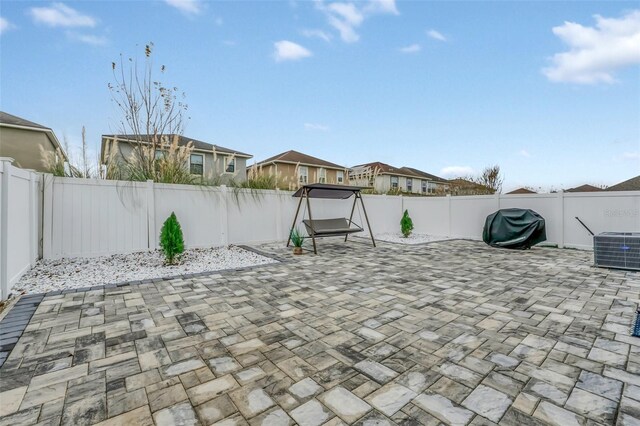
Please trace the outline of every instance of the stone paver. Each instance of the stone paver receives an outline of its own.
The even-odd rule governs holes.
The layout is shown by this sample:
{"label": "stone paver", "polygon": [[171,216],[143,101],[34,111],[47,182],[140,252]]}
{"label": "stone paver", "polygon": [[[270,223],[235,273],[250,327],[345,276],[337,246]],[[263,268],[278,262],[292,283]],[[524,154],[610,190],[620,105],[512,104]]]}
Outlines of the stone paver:
{"label": "stone paver", "polygon": [[376,250],[356,239],[347,243],[329,239],[320,242],[320,255],[292,256],[280,243],[260,247],[287,262],[209,275],[76,290],[27,298],[6,324],[0,322],[7,344],[0,351],[0,425],[61,424],[165,424],[334,425],[347,424],[553,425],[640,424],[640,340],[627,334],[640,298],[640,274],[592,268],[592,253],[546,248],[518,251],[493,249],[479,242],[449,241],[411,247],[382,243]]}

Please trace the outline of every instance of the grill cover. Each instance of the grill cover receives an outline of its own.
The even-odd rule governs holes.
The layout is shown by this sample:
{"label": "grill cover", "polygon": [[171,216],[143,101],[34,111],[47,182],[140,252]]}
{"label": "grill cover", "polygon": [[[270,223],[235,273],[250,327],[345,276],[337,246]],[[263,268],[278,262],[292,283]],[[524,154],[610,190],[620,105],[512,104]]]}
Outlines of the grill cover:
{"label": "grill cover", "polygon": [[494,247],[499,247],[515,249],[526,249],[530,248],[534,245],[546,240],[545,219],[533,210],[512,208],[513,209],[501,209],[490,215],[486,219],[483,231],[483,238],[484,242]]}

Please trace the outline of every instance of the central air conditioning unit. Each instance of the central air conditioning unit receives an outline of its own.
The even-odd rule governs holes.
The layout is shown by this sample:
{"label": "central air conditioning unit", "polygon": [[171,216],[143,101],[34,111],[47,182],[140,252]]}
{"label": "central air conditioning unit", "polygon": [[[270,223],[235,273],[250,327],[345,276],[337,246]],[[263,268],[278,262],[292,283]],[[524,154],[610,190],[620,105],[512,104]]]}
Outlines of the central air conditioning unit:
{"label": "central air conditioning unit", "polygon": [[605,232],[594,236],[594,256],[595,266],[600,267],[640,271],[640,232]]}

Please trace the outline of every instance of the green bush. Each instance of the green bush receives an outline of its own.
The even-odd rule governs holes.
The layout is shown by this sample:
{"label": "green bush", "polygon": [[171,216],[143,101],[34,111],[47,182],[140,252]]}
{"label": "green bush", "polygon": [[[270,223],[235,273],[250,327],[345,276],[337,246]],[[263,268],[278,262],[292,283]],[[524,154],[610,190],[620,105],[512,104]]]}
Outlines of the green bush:
{"label": "green bush", "polygon": [[400,222],[401,227],[401,231],[405,238],[409,236],[414,228],[412,220],[409,216],[408,211],[409,210],[405,210],[405,211],[402,218]]}
{"label": "green bush", "polygon": [[160,235],[160,244],[165,255],[167,265],[168,264],[174,264],[177,256],[184,252],[184,243],[182,231],[179,223],[174,212],[171,213],[171,214],[163,224]]}

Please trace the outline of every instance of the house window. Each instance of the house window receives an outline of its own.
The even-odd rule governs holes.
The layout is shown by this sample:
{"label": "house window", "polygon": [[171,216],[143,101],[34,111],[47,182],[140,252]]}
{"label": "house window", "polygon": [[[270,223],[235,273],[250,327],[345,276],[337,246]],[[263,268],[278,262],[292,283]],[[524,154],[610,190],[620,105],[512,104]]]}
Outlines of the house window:
{"label": "house window", "polygon": [[234,173],[235,171],[235,159],[230,157],[224,157],[224,161],[225,165],[224,167],[225,169],[225,173]]}
{"label": "house window", "polygon": [[306,166],[299,166],[298,171],[298,176],[299,182],[303,184],[307,184],[308,182],[308,167]]}
{"label": "house window", "polygon": [[412,180],[411,178],[407,178],[406,181],[406,187],[408,192],[412,192]]}
{"label": "house window", "polygon": [[398,176],[391,176],[391,188],[393,189],[397,189],[398,187]]}
{"label": "house window", "polygon": [[322,168],[320,168],[318,174],[319,175],[318,180],[319,183],[326,183],[326,169]]}
{"label": "house window", "polygon": [[344,182],[344,172],[342,171],[337,171],[337,183],[339,184],[343,184]]}
{"label": "house window", "polygon": [[204,156],[201,154],[191,154],[190,157],[190,173],[193,174],[199,175],[203,175]]}
{"label": "house window", "polygon": [[426,180],[422,180],[421,183],[421,189],[422,193],[427,193],[428,187],[428,182]]}

